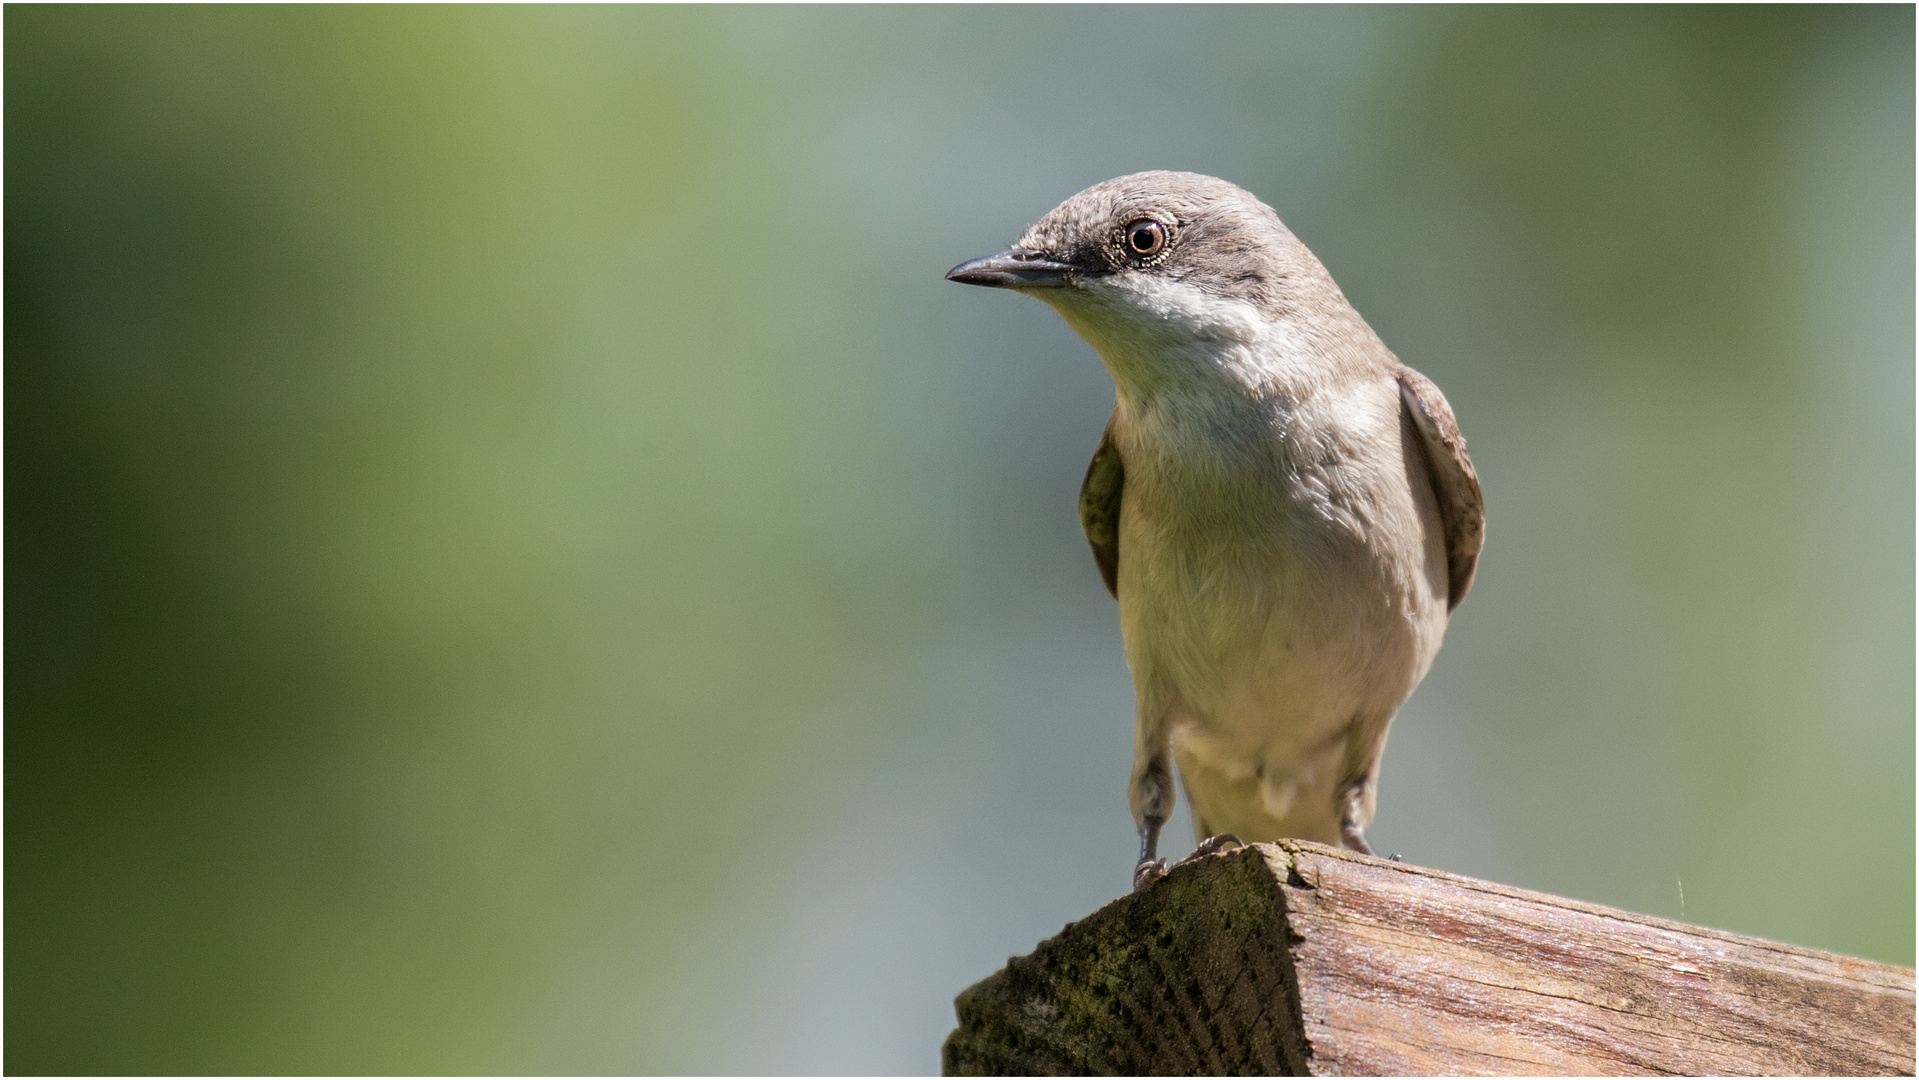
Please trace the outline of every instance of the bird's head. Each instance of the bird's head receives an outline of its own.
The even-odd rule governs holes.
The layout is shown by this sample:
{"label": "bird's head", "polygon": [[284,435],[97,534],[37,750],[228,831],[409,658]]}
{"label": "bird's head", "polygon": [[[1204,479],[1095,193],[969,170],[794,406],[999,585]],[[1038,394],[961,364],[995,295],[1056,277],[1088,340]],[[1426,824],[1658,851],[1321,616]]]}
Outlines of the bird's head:
{"label": "bird's head", "polygon": [[1274,211],[1245,190],[1224,180],[1193,173],[1153,170],[1102,182],[1069,198],[1027,230],[1012,249],[958,265],[945,276],[956,282],[1015,290],[1048,302],[1105,358],[1117,378],[1149,376],[1173,356],[1251,341],[1281,322],[1317,315],[1330,308],[1350,308],[1316,258],[1287,230]]}

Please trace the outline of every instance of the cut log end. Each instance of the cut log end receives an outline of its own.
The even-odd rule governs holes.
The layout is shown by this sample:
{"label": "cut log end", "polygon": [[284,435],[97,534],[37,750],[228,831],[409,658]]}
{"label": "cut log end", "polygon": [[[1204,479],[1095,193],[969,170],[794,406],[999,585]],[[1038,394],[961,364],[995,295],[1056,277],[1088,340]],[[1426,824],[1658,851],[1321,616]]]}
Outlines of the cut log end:
{"label": "cut log end", "polygon": [[1250,846],[1193,862],[1142,892],[1120,898],[959,995],[959,1023],[942,1048],[946,1075],[1192,1075],[1677,1074],[1912,1075],[1914,1071],[1914,974],[1911,970],[1662,920],[1295,841]]}

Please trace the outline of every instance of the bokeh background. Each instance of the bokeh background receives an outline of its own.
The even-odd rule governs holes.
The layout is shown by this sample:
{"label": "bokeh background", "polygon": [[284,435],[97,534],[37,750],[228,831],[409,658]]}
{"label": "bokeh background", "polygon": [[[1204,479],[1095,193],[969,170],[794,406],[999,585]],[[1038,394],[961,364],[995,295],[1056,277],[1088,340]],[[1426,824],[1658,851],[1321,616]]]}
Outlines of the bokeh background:
{"label": "bokeh background", "polygon": [[1112,401],[1096,357],[1037,302],[940,280],[1089,183],[1148,167],[1217,173],[1258,192],[1321,257],[1391,347],[1445,388],[1486,486],[1491,531],[1477,586],[1388,747],[1375,843],[1412,861],[1669,917],[1910,965],[1914,958],[1914,17],[1913,8],[145,8],[5,9],[5,1068],[11,1072],[933,1072],[955,992],[1127,888],[1135,843],[1125,801],[1132,703],[1114,612],[1076,528],[1075,491]]}

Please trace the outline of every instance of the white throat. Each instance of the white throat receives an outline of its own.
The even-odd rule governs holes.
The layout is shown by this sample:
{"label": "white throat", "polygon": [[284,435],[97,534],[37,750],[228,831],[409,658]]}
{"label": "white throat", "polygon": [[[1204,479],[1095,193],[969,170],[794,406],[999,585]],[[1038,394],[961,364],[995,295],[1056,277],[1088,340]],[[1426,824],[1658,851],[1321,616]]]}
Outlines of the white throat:
{"label": "white throat", "polygon": [[1287,384],[1306,373],[1297,369],[1308,345],[1289,323],[1273,320],[1250,302],[1210,293],[1194,285],[1153,275],[1122,273],[1091,279],[1075,288],[1036,290],[1101,357],[1122,396],[1144,404],[1164,395],[1262,399],[1286,391]]}

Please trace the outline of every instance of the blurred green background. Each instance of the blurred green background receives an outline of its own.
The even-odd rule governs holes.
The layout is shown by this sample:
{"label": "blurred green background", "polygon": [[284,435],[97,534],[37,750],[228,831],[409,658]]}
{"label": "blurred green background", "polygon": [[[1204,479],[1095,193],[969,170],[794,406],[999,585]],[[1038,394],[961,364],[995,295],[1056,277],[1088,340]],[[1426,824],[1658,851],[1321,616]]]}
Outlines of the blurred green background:
{"label": "blurred green background", "polygon": [[932,1072],[956,991],[1128,887],[1131,694],[1112,607],[1077,530],[1075,492],[1112,400],[1094,355],[1040,304],[940,280],[1089,183],[1148,167],[1213,172],[1258,192],[1312,246],[1391,347],[1450,395],[1485,481],[1491,528],[1478,584],[1387,750],[1375,843],[1416,863],[1904,965],[1914,961],[1914,9],[1848,8],[7,8],[5,12],[5,1068],[11,1072]]}

